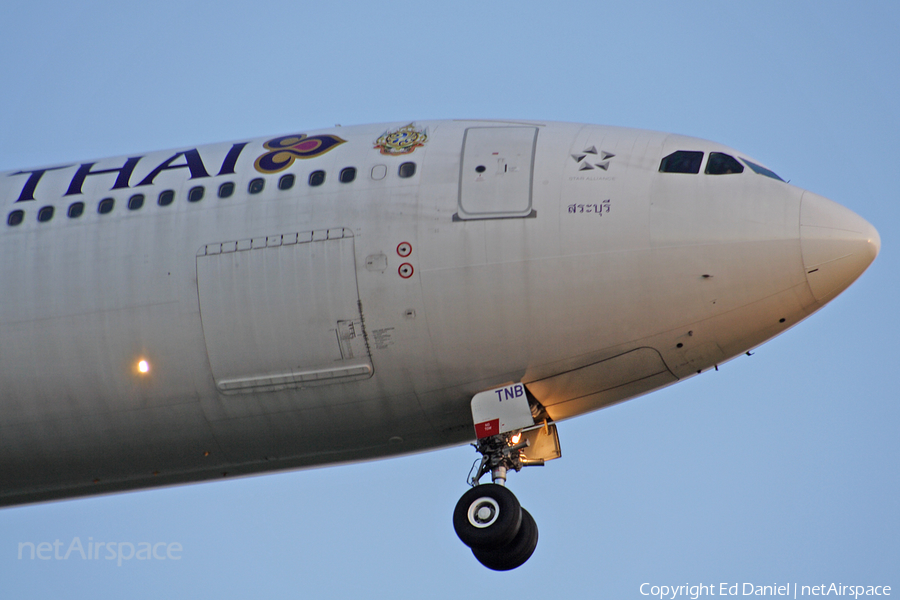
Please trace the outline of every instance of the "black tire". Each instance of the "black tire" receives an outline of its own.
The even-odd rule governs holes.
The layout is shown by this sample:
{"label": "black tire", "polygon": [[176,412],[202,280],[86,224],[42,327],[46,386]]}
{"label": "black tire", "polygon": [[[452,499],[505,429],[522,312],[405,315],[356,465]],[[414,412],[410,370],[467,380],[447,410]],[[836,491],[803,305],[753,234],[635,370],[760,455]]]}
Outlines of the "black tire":
{"label": "black tire", "polygon": [[497,571],[506,571],[514,569],[525,563],[531,556],[536,548],[538,540],[538,529],[533,517],[523,508],[521,509],[522,519],[519,531],[514,539],[508,545],[493,549],[472,549],[473,554],[481,564],[490,569]]}
{"label": "black tire", "polygon": [[[458,502],[453,513],[453,526],[460,540],[470,548],[489,549],[503,546],[511,542],[518,532],[522,521],[521,507],[514,494],[504,487],[496,484],[477,485],[465,493]],[[479,518],[479,508],[480,512],[484,518]]]}

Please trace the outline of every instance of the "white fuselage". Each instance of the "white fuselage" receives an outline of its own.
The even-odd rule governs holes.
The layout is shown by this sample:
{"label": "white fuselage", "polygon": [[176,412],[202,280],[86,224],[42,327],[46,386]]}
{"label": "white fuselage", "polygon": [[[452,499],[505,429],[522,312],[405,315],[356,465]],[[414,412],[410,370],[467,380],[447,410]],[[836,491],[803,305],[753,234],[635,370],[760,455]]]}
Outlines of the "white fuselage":
{"label": "white fuselage", "polygon": [[[602,126],[529,122],[429,121],[351,127],[0,173],[0,196],[6,220],[0,233],[0,506],[391,455],[462,443],[475,438],[469,401],[480,390],[521,381],[555,420],[573,417],[665,386],[739,355],[801,321],[849,285],[876,256],[880,242],[871,224],[835,203],[745,167],[741,173],[706,174],[713,152],[744,160],[746,155],[712,142],[655,132]],[[699,173],[660,172],[661,160],[677,151],[703,152]]]}

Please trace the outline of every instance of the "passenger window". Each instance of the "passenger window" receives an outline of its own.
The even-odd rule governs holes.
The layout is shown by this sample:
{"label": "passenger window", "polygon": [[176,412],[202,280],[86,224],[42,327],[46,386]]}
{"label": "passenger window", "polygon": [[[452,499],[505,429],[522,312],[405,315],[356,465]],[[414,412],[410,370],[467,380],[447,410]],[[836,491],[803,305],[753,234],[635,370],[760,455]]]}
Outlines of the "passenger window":
{"label": "passenger window", "polygon": [[292,174],[285,174],[279,179],[278,186],[278,190],[287,190],[291,189],[294,185],[295,181],[295,176]]}
{"label": "passenger window", "polygon": [[174,194],[175,194],[173,190],[167,190],[160,193],[158,199],[158,206],[167,206],[172,204],[174,200]]}
{"label": "passenger window", "polygon": [[233,194],[235,186],[233,182],[226,182],[221,184],[218,190],[218,198],[228,198]]}
{"label": "passenger window", "polygon": [[339,175],[339,179],[341,183],[349,183],[355,180],[356,174],[356,168],[352,167],[347,167],[342,169]]}
{"label": "passenger window", "polygon": [[140,209],[143,205],[145,198],[143,194],[135,194],[129,198],[127,206],[129,210],[136,210]]}
{"label": "passenger window", "polygon": [[84,202],[73,202],[69,207],[66,215],[70,218],[76,218],[80,217],[83,213],[84,209]]}
{"label": "passenger window", "polygon": [[99,214],[108,214],[113,210],[115,202],[113,198],[105,198],[99,202],[97,210]]}
{"label": "passenger window", "polygon": [[250,194],[257,194],[263,191],[265,183],[263,178],[256,178],[251,180],[248,186],[248,190]]}
{"label": "passenger window", "polygon": [[405,162],[400,165],[398,173],[401,178],[409,178],[413,176],[416,172],[416,164],[413,162]]}
{"label": "passenger window", "polygon": [[40,209],[38,213],[38,222],[46,222],[52,219],[54,212],[54,206],[45,206]]}
{"label": "passenger window", "polygon": [[716,175],[742,173],[744,169],[742,165],[733,157],[727,154],[716,152],[711,152],[705,170],[706,174]]}
{"label": "passenger window", "polygon": [[18,226],[23,222],[24,218],[24,211],[20,210],[15,210],[10,212],[7,219],[7,224],[10,226]]}
{"label": "passenger window", "polygon": [[324,184],[326,174],[325,171],[318,170],[311,173],[308,180],[309,186],[315,187]]}
{"label": "passenger window", "polygon": [[199,202],[204,197],[205,189],[203,186],[197,186],[190,189],[188,197],[188,201],[192,203]]}
{"label": "passenger window", "polygon": [[703,152],[699,151],[676,151],[662,159],[658,172],[698,174],[700,170],[700,166],[703,158]]}

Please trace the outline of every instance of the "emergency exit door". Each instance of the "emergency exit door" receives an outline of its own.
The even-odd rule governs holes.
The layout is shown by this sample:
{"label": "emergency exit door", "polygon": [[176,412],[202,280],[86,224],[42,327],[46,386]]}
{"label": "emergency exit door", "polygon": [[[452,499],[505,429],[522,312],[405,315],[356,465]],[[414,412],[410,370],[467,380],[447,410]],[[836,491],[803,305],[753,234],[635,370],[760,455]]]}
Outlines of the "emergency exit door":
{"label": "emergency exit door", "polygon": [[505,127],[473,127],[466,130],[463,143],[457,220],[525,217],[533,216],[532,199],[532,183],[535,149],[538,132],[536,127],[509,126]]}

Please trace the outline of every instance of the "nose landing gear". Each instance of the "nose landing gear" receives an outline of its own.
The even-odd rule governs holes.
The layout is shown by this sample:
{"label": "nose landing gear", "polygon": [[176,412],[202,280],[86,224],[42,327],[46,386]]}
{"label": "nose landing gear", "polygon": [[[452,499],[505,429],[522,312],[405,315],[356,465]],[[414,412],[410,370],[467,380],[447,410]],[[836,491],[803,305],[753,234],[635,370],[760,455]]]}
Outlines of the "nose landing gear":
{"label": "nose landing gear", "polygon": [[[458,501],[453,514],[453,526],[460,540],[470,548],[478,561],[490,570],[503,571],[514,569],[525,563],[534,552],[538,539],[538,529],[534,519],[519,503],[514,494],[505,487],[509,470],[519,471],[526,466],[542,466],[544,462],[561,456],[557,431],[539,402],[530,395],[523,384],[516,383],[502,388],[485,391],[475,395],[471,403],[477,441],[473,446],[483,456],[470,473],[469,483],[472,487]],[[479,485],[479,481],[488,472],[494,483]]]}
{"label": "nose landing gear", "polygon": [[[538,542],[538,528],[533,518],[520,504],[514,494],[505,487],[506,476],[510,469],[518,471],[524,466],[543,465],[544,460],[529,460],[523,456],[522,451],[529,443],[525,440],[514,443],[515,435],[501,434],[479,440],[475,447],[483,456],[476,475],[469,479],[473,487],[460,498],[453,513],[453,523],[455,531],[462,542],[471,548],[474,555],[483,565],[493,570],[502,571],[514,569],[524,564],[533,553]],[[486,472],[491,472],[494,483],[478,485],[478,481]]]}

